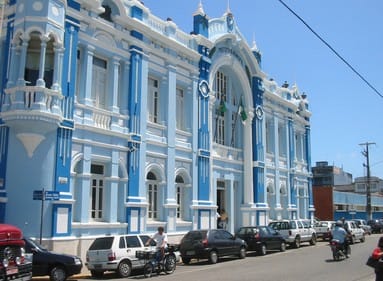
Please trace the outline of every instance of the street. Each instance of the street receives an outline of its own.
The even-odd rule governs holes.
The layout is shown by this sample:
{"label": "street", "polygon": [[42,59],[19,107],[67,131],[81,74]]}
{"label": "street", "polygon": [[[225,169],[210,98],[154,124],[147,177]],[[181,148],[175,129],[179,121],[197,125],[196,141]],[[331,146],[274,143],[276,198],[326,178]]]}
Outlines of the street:
{"label": "street", "polygon": [[[195,261],[188,265],[178,264],[175,272],[170,275],[161,274],[160,276],[154,276],[150,279],[159,280],[195,281],[198,280],[239,280],[243,281],[247,280],[268,281],[299,281],[303,280],[316,281],[374,281],[374,276],[373,269],[365,265],[367,258],[377,244],[379,235],[375,234],[376,235],[366,236],[366,242],[351,245],[352,254],[349,259],[337,262],[333,261],[331,251],[327,242],[320,241],[314,246],[310,246],[305,243],[298,249],[289,249],[285,252],[271,252],[265,256],[258,256],[251,252],[249,252],[246,258],[242,260],[235,258],[221,258],[217,264],[210,264],[206,261]],[[106,273],[102,279],[110,281],[115,280],[121,280],[111,273]],[[145,279],[140,272],[134,272],[128,279],[136,280],[139,279]],[[100,279],[93,279],[89,277],[85,277],[86,280],[102,280]]]}

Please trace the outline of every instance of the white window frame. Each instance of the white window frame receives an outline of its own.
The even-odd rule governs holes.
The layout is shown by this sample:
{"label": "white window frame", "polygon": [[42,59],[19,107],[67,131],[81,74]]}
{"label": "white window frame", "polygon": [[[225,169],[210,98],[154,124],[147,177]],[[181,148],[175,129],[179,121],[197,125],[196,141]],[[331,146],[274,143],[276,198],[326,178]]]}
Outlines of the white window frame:
{"label": "white window frame", "polygon": [[92,72],[92,87],[91,96],[94,106],[99,108],[106,109],[107,104],[107,97],[108,65],[108,61],[99,57],[95,56],[93,57]]}
{"label": "white window frame", "polygon": [[159,92],[159,80],[149,77],[148,80],[148,120],[151,122],[155,123],[159,123],[159,97],[160,99]]}
{"label": "white window frame", "polygon": [[95,221],[103,221],[104,207],[105,190],[104,185],[104,174],[105,168],[103,165],[93,164],[90,166],[102,166],[102,174],[100,173],[93,173],[91,174],[90,189],[90,209],[89,207],[90,215],[90,220]]}
{"label": "white window frame", "polygon": [[147,190],[147,196],[149,205],[148,206],[148,219],[151,220],[158,220],[158,200],[159,192],[158,183],[155,181],[148,181]]}
{"label": "white window frame", "polygon": [[183,89],[179,88],[177,88],[176,91],[176,128],[180,130],[185,130],[185,117],[184,119],[185,114],[184,101],[185,98]]}

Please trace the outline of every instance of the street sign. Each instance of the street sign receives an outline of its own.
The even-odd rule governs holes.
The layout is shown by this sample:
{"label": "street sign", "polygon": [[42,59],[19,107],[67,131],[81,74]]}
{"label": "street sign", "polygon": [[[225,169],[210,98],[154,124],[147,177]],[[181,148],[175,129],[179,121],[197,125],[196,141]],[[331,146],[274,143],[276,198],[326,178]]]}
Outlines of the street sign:
{"label": "street sign", "polygon": [[[38,190],[34,190],[33,193],[33,200],[58,200],[60,199],[60,195],[58,191],[52,191]],[[44,198],[43,196],[44,193]]]}

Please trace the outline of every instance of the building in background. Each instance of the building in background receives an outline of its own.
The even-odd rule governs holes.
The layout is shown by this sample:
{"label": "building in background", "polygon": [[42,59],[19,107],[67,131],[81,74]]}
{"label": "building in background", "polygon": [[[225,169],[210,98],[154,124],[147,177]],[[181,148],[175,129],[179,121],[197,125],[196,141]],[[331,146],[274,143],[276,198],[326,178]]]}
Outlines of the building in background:
{"label": "building in background", "polygon": [[[164,21],[155,16],[140,0],[50,0],[44,1],[12,0],[5,6],[1,37],[0,80],[1,98],[0,133],[0,221],[14,224],[22,228],[26,236],[36,237],[40,236],[55,249],[64,248],[83,256],[94,237],[107,234],[154,232],[159,225],[163,225],[170,236],[180,235],[191,229],[216,228],[216,209],[225,209],[229,217],[227,229],[232,232],[242,225],[265,224],[272,219],[313,217],[310,139],[310,115],[307,97],[294,85],[278,85],[261,70],[261,55],[255,43],[250,47],[238,28],[233,14],[229,9],[219,18],[209,19],[200,5],[193,15],[193,33],[185,33],[169,18]],[[42,228],[38,223],[42,217]]]}
{"label": "building in background", "polygon": [[[315,209],[315,217],[321,220],[337,220],[341,218],[352,219],[367,219],[367,211],[366,213],[367,199],[366,195],[367,189],[367,177],[359,177],[352,181],[352,175],[346,172],[341,168],[333,166],[329,166],[327,161],[317,162],[315,167],[312,168],[313,174],[313,193]],[[376,177],[370,177],[371,199],[372,218],[383,218],[383,205],[382,180]]]}

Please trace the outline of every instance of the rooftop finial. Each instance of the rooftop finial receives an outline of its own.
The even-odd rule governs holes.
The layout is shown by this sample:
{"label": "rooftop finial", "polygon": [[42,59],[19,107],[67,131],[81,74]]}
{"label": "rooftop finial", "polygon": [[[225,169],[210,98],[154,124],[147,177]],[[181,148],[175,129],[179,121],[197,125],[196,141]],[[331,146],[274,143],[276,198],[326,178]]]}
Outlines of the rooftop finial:
{"label": "rooftop finial", "polygon": [[251,49],[253,50],[251,51],[255,51],[258,52],[259,50],[256,44],[255,37],[255,33],[253,33],[252,45]]}
{"label": "rooftop finial", "polygon": [[202,0],[200,0],[199,3],[198,7],[194,14],[192,15],[202,15],[204,16],[205,14],[202,3]]}
{"label": "rooftop finial", "polygon": [[227,14],[231,14],[230,5],[230,1],[228,0],[227,3],[227,12],[226,10]]}

